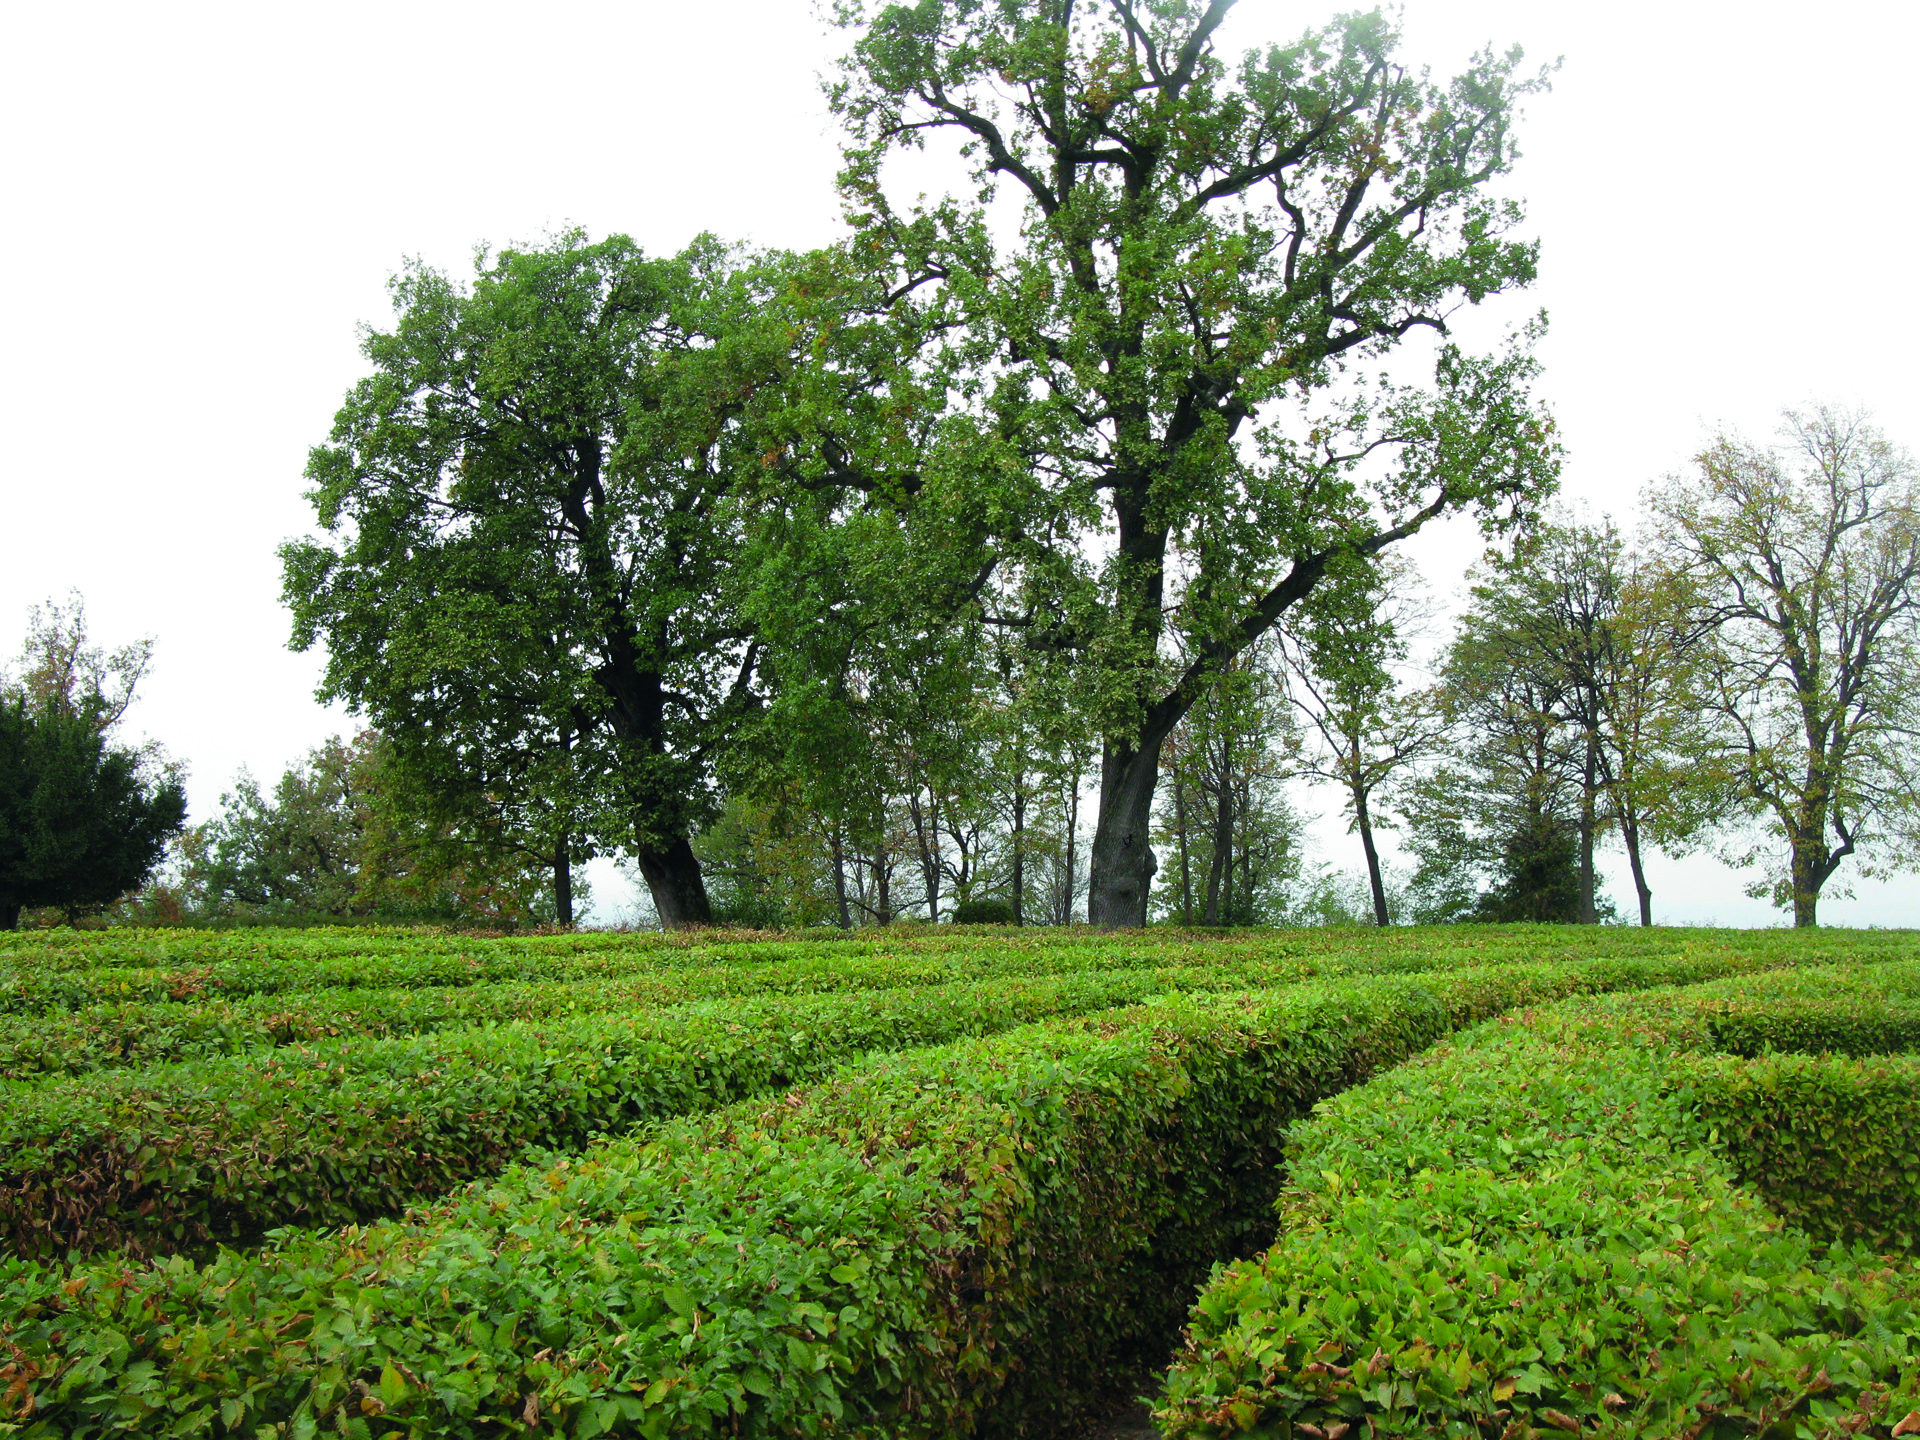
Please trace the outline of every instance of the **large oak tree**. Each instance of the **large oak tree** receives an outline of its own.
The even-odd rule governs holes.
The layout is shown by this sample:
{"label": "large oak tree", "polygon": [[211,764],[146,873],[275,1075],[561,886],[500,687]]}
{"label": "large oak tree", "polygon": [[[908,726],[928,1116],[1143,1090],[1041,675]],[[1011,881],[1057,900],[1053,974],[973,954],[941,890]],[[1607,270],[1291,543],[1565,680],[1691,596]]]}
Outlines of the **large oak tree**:
{"label": "large oak tree", "polygon": [[739,422],[760,384],[780,369],[792,337],[767,315],[768,275],[711,241],[671,258],[648,258],[623,236],[593,244],[569,234],[544,247],[484,257],[471,288],[417,265],[394,282],[395,325],[365,339],[372,373],[355,387],[308,469],[324,537],[284,547],[285,585],[299,647],[326,643],[324,694],[364,710],[414,771],[549,829],[559,893],[580,840],[633,854],[665,925],[705,923],[711,911],[689,836],[710,812],[714,760],[756,705],[760,650],[741,614],[734,569],[743,541],[741,487],[763,468]]}
{"label": "large oak tree", "polygon": [[[889,493],[979,518],[989,567],[967,598],[1074,677],[1073,700],[1105,736],[1088,916],[1100,924],[1143,924],[1154,861],[1147,841],[1162,744],[1210,681],[1345,555],[1371,556],[1451,511],[1499,524],[1552,488],[1557,454],[1549,426],[1528,398],[1525,348],[1479,357],[1439,343],[1432,387],[1406,389],[1360,373],[1419,332],[1444,337],[1452,311],[1533,279],[1535,247],[1512,237],[1521,212],[1488,189],[1514,162],[1514,105],[1538,83],[1517,77],[1518,54],[1478,56],[1460,77],[1440,85],[1397,61],[1395,28],[1378,13],[1350,16],[1229,65],[1215,43],[1233,0],[931,0],[876,8],[848,0],[836,12],[859,35],[831,95],[850,132],[844,184],[857,233],[848,255],[893,274],[901,304],[924,306],[922,389],[927,375],[952,375],[925,460]],[[921,207],[894,203],[889,162],[943,132],[959,140],[980,191]],[[868,494],[884,487],[843,445],[840,478]]]}

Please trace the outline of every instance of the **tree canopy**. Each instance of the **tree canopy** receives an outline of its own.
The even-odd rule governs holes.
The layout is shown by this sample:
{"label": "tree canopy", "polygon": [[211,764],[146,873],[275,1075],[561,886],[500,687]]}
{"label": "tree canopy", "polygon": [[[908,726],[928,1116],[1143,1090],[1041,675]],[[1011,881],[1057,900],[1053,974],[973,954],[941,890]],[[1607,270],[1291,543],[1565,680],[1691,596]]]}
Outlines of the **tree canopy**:
{"label": "tree canopy", "polygon": [[[1142,924],[1153,862],[1147,839],[1162,745],[1212,676],[1306,594],[1341,555],[1371,556],[1441,515],[1467,509],[1495,527],[1524,514],[1555,482],[1553,427],[1529,398],[1525,345],[1482,357],[1442,343],[1428,388],[1361,373],[1416,332],[1445,336],[1451,311],[1532,280],[1535,247],[1512,236],[1521,212],[1486,189],[1513,164],[1515,104],[1541,82],[1518,75],[1519,54],[1483,54],[1455,81],[1441,86],[1397,63],[1395,28],[1379,14],[1352,16],[1229,65],[1214,44],[1232,0],[1154,5],[944,0],[875,9],[847,0],[835,12],[857,35],[831,96],[850,133],[844,184],[857,229],[852,255],[893,273],[901,295],[927,294],[924,369],[958,374],[926,483],[947,482],[991,517],[991,583],[979,586],[990,624],[1019,630],[1071,674],[1070,694],[1105,741],[1088,914],[1099,924]],[[958,141],[980,189],[927,207],[896,206],[887,185],[887,158],[945,131]],[[1004,186],[1021,207],[1016,235],[987,208]]]}
{"label": "tree canopy", "polygon": [[[1913,866],[1920,855],[1920,528],[1920,469],[1862,415],[1822,408],[1785,417],[1781,446],[1763,446],[1724,433],[1699,456],[1693,472],[1670,478],[1652,493],[1668,563],[1687,582],[1705,644],[1693,693],[1709,723],[1695,752],[1696,764],[1721,779],[1727,799],[1765,822],[1782,843],[1757,891],[1793,913],[1796,925],[1814,925],[1821,891],[1850,858],[1867,873]],[[1764,858],[1757,847],[1737,856],[1747,864]]]}
{"label": "tree canopy", "polygon": [[667,924],[705,922],[711,913],[689,837],[713,810],[708,781],[717,753],[756,705],[760,647],[741,617],[732,564],[742,546],[741,485],[761,468],[739,421],[760,383],[786,353],[786,333],[761,322],[768,280],[715,242],[701,241],[680,256],[650,260],[623,236],[591,244],[570,233],[541,248],[483,256],[471,289],[418,265],[394,282],[396,325],[365,340],[373,373],[355,388],[307,470],[326,539],[285,546],[285,590],[300,647],[326,642],[325,694],[366,711],[404,762],[441,784],[514,811],[523,828],[544,828],[557,873],[583,842],[633,855]]}

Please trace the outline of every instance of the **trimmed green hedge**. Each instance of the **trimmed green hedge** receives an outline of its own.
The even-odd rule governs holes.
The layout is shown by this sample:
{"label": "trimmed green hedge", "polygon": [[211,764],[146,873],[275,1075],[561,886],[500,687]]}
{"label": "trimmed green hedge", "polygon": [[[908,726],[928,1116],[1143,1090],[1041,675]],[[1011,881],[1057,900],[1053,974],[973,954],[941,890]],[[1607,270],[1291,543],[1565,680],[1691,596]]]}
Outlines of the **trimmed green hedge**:
{"label": "trimmed green hedge", "polygon": [[[526,1167],[398,1221],[332,1235],[290,1234],[259,1255],[223,1254],[211,1264],[0,1266],[0,1345],[25,1381],[8,1403],[24,1437],[103,1434],[111,1424],[252,1436],[262,1424],[425,1436],[552,1430],[565,1433],[935,1436],[969,1432],[1028,1433],[1102,1384],[1115,1361],[1149,1353],[1186,1286],[1265,1227],[1287,1118],[1470,1020],[1600,984],[1590,965],[1546,965],[1312,984],[1264,994],[1183,997],[924,1052],[875,1058],[784,1099],[666,1123],[571,1158]],[[1616,965],[1606,984],[1659,984],[1704,965]]]}
{"label": "trimmed green hedge", "polygon": [[853,1055],[990,1033],[1046,1016],[1107,1008],[1160,993],[1155,979],[1121,974],[896,989],[869,994],[709,1002],[642,1014],[589,1016],[557,1024],[505,1025],[405,1039],[319,1043],[252,1057],[138,1072],[111,1072],[65,1086],[6,1087],[0,1122],[0,1241],[16,1253],[48,1255],[115,1247],[151,1254],[248,1240],[287,1224],[337,1225],[367,1220],[502,1168],[530,1144],[566,1148],[649,1119],[701,1110],[816,1079]]}
{"label": "trimmed green hedge", "polygon": [[1305,977],[1315,969],[1291,947],[1268,938],[1258,945],[1091,944],[1079,938],[993,941],[974,935],[943,944],[850,942],[736,944],[624,951],[607,947],[526,952],[525,948],[471,941],[465,950],[251,955],[209,955],[204,963],[65,965],[26,955],[0,966],[0,1012],[29,1032],[36,1017],[105,1006],[210,1004],[353,990],[457,989],[520,982],[626,985],[655,1004],[732,994],[795,993],[841,988],[1126,970],[1239,967],[1249,984]]}
{"label": "trimmed green hedge", "polygon": [[[1345,1435],[1883,1436],[1920,1405],[1920,1277],[1909,1263],[1818,1246],[1739,1185],[1738,1167],[1781,1165],[1796,1195],[1809,1198],[1825,1144],[1806,1145],[1802,1116],[1860,1139],[1912,1121],[1913,1065],[1778,1057],[1749,1064],[1700,1057],[1729,1012],[1756,1017],[1771,994],[1791,1013],[1771,1034],[1855,1035],[1861,1007],[1849,994],[1899,977],[1828,974],[1820,981],[1840,997],[1830,1026],[1812,1023],[1805,976],[1760,977],[1661,996],[1584,1000],[1490,1024],[1326,1106],[1291,1145],[1279,1243],[1257,1260],[1227,1268],[1200,1297],[1156,1417],[1170,1437]],[[1867,1230],[1912,1192],[1893,1185],[1843,1213]],[[1912,1145],[1910,1128],[1872,1143],[1876,1179],[1887,1177],[1889,1151]],[[1862,1169],[1826,1175],[1829,1186],[1866,1177]],[[1842,1114],[1847,1103],[1870,1106],[1854,1121]]]}
{"label": "trimmed green hedge", "polygon": [[1725,1146],[1736,1177],[1759,1192],[1774,1210],[1821,1241],[1862,1241],[1875,1249],[1920,1252],[1920,1060],[1887,1057],[1855,1058],[1783,1054],[1745,1061],[1706,1059],[1686,1068],[1682,1079],[1702,1121]]}
{"label": "trimmed green hedge", "polygon": [[[1102,973],[1066,966],[983,964],[963,969],[950,962],[913,956],[873,956],[830,961],[814,958],[572,981],[504,982],[388,988],[301,989],[193,1002],[123,1002],[53,1013],[0,1015],[0,1079],[46,1079],[258,1051],[351,1036],[382,1037],[424,1034],[468,1026],[653,1008],[714,998],[837,993],[1055,973]],[[1167,988],[1243,988],[1266,980],[1293,979],[1293,968],[1284,960],[1271,967],[1186,965],[1123,969],[1132,976],[1150,975]]]}

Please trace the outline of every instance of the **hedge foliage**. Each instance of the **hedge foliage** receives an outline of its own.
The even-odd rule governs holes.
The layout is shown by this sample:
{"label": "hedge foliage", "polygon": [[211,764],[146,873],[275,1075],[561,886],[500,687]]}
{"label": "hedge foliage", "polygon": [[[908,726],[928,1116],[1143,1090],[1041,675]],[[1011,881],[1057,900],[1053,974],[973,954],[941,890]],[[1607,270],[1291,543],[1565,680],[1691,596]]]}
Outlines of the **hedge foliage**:
{"label": "hedge foliage", "polygon": [[1882,1056],[1857,1058],[1780,1054],[1749,1061],[1705,1060],[1684,1071],[1684,1082],[1701,1118],[1724,1144],[1736,1178],[1755,1189],[1774,1210],[1821,1241],[1860,1241],[1877,1250],[1920,1252],[1920,1060]]}
{"label": "hedge foliage", "polygon": [[1148,967],[1246,965],[1264,972],[1249,983],[1264,983],[1284,968],[1292,979],[1343,973],[1409,973],[1471,965],[1607,959],[1698,960],[1760,968],[1843,960],[1861,961],[1920,957],[1920,935],[1901,932],[1823,932],[1643,931],[1618,927],[1449,927],[1381,932],[1366,929],[1293,932],[1155,930],[1114,935],[1079,928],[1019,930],[992,934],[948,927],[898,926],[845,938],[837,930],[773,937],[724,932],[677,932],[671,935],[574,934],[496,939],[379,929],[183,931],[137,929],[0,933],[0,1014],[35,1014],[104,1004],[197,1002],[328,989],[456,987],[515,981],[552,982],[680,976],[723,969],[734,988],[760,967],[857,972],[865,963],[929,965],[919,981]]}
{"label": "hedge foliage", "polygon": [[913,956],[876,956],[834,961],[817,958],[569,981],[502,982],[376,989],[355,987],[270,992],[199,1001],[109,1003],[53,1013],[0,1015],[0,1078],[33,1080],[247,1053],[332,1039],[417,1035],[471,1026],[656,1008],[703,999],[841,993],[1022,976],[1124,974],[1168,988],[1238,988],[1296,978],[1292,962],[1211,966],[1199,963],[1131,968],[989,962],[967,967]]}
{"label": "hedge foliage", "polygon": [[1278,1243],[1260,1259],[1226,1268],[1200,1297],[1156,1417],[1170,1437],[1391,1435],[1830,1436],[1920,1431],[1920,1276],[1909,1259],[1817,1243],[1739,1183],[1749,1168],[1777,1206],[1783,1192],[1836,1233],[1895,1239],[1894,1214],[1913,1215],[1915,1070],[1913,1062],[1771,1055],[1755,1062],[1708,1054],[1733,1015],[1739,1035],[1857,1042],[1868,995],[1895,996],[1915,981],[1912,966],[1899,971],[1825,973],[1817,984],[1835,999],[1823,1025],[1806,976],[1766,976],[1652,996],[1582,1000],[1492,1023],[1328,1104],[1292,1141]]}
{"label": "hedge foliage", "polygon": [[1584,990],[1698,978],[1708,961],[1505,967],[1304,984],[1266,993],[1181,996],[924,1051],[869,1058],[816,1086],[698,1117],[673,1119],[578,1154],[521,1166],[401,1220],[329,1234],[289,1232],[264,1251],[137,1267],[112,1259],[64,1268],[17,1261],[0,1266],[0,1353],[13,1355],[7,1418],[27,1437],[106,1434],[113,1425],[220,1435],[568,1433],[922,1436],[1035,1432],[1159,1334],[1181,1291],[1269,1226],[1278,1146],[1289,1118],[1466,1022]]}
{"label": "hedge foliage", "polygon": [[564,1149],[650,1119],[697,1111],[814,1080],[863,1052],[918,1047],[1001,1030],[1048,1015],[1081,1013],[1151,997],[1162,989],[1153,978],[1123,972],[1113,977],[1079,976],[899,988],[876,993],[706,1002],[647,1013],[591,1015],[549,1024],[513,1024],[417,1037],[299,1045],[267,1056],[106,1074],[62,1087],[11,1087],[0,1123],[0,1238],[15,1253],[49,1255],[114,1247],[148,1255],[251,1240],[283,1224],[339,1225],[372,1219],[501,1168],[530,1145]]}

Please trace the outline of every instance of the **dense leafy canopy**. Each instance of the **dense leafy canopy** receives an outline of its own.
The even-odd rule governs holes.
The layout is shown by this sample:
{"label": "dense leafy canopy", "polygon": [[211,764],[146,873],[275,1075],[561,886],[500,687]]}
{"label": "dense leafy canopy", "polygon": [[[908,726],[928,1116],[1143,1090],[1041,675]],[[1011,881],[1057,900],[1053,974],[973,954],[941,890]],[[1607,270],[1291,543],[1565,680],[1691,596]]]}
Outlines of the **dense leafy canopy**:
{"label": "dense leafy canopy", "polygon": [[624,237],[591,244],[571,234],[545,248],[486,257],[470,292],[421,267],[395,281],[396,326],[365,341],[374,373],[356,387],[308,469],[326,540],[285,547],[286,590],[300,646],[327,642],[326,693],[368,711],[406,763],[432,781],[508,811],[519,827],[544,832],[559,864],[580,839],[635,855],[667,923],[705,920],[708,908],[688,834],[707,814],[714,753],[755,705],[759,647],[741,617],[732,564],[742,543],[740,484],[759,469],[737,422],[759,383],[785,353],[785,331],[757,322],[768,282],[711,241],[670,259],[647,259]]}
{"label": "dense leafy canopy", "polygon": [[24,907],[56,907],[67,911],[110,904],[145,879],[159,863],[168,840],[183,828],[186,810],[183,786],[172,773],[154,775],[139,752],[111,744],[102,733],[97,714],[85,707],[77,713],[35,705],[24,692],[0,690],[0,929],[13,929]]}
{"label": "dense leafy canopy", "polygon": [[[1484,189],[1513,162],[1513,105],[1537,83],[1516,77],[1518,56],[1482,56],[1451,85],[1436,85],[1395,62],[1396,32],[1379,14],[1351,17],[1229,67],[1213,46],[1231,0],[1153,6],[937,1],[872,9],[848,0],[836,13],[860,34],[832,95],[851,132],[844,182],[858,229],[855,257],[891,267],[904,293],[929,292],[926,367],[964,376],[942,439],[993,519],[990,622],[1021,630],[1071,671],[1074,701],[1106,740],[1090,914],[1097,922],[1140,923],[1153,862],[1145,841],[1161,745],[1205,679],[1310,590],[1337,556],[1375,553],[1445,512],[1471,509],[1492,525],[1521,514],[1553,484],[1556,446],[1525,390],[1532,366],[1522,349],[1482,358],[1442,345],[1429,390],[1365,381],[1359,370],[1417,331],[1444,333],[1449,312],[1532,279],[1534,248],[1510,237],[1520,212]],[[944,130],[957,138],[981,188],[976,197],[903,210],[889,199],[886,160]],[[1017,236],[995,221],[987,203],[1005,189],[1021,207]],[[1178,634],[1176,665],[1161,643]]]}

